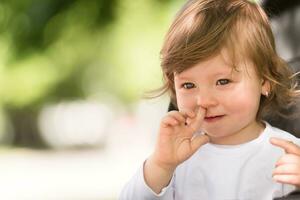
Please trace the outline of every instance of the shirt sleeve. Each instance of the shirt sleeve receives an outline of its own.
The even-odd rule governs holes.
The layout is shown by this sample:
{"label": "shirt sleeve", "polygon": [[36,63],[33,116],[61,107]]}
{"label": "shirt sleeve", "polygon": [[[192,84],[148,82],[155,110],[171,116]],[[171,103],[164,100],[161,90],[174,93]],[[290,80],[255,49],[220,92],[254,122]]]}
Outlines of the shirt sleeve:
{"label": "shirt sleeve", "polygon": [[162,190],[159,194],[156,194],[146,183],[144,179],[143,170],[143,166],[145,165],[142,165],[138,170],[136,173],[125,186],[122,191],[119,197],[119,200],[170,200],[174,200],[174,190],[173,186],[174,178],[174,174],[169,184],[164,188]]}

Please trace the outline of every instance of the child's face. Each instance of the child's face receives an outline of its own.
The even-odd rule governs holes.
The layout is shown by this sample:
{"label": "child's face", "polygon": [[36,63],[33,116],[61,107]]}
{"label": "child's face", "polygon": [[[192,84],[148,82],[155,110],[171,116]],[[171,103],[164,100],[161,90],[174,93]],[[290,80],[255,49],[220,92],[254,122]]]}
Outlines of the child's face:
{"label": "child's face", "polygon": [[261,94],[265,94],[267,87],[267,83],[262,84],[263,81],[257,76],[254,66],[249,63],[238,66],[238,71],[233,69],[226,61],[229,58],[225,49],[222,53],[206,61],[199,63],[193,67],[186,70],[179,74],[175,74],[174,78],[177,104],[180,111],[189,110],[197,110],[200,106],[206,110],[206,114],[202,126],[202,130],[210,136],[212,142],[222,144],[236,144],[245,142],[254,138],[259,134],[262,129],[261,124],[256,121],[256,116],[258,111]]}

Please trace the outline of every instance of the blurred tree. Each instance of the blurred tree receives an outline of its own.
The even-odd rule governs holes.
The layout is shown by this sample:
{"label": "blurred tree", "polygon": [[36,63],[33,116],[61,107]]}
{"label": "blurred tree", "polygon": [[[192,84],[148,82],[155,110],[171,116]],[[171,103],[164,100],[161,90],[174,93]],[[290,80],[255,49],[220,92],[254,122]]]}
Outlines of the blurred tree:
{"label": "blurred tree", "polygon": [[63,1],[57,0],[1,0],[0,5],[0,105],[4,108],[13,127],[15,135],[13,144],[18,146],[41,147],[46,146],[38,134],[37,119],[40,109],[47,103],[53,103],[65,100],[82,99],[94,96],[101,98],[106,94],[113,95],[124,102],[129,103],[137,99],[144,89],[153,89],[162,82],[156,77],[160,76],[159,63],[159,49],[170,20],[183,0],[172,1],[144,0],[133,1],[129,0],[67,0]]}
{"label": "blurred tree", "polygon": [[[39,110],[46,102],[74,98],[82,98],[85,96],[80,85],[80,79],[82,75],[82,69],[88,62],[84,55],[78,57],[81,61],[75,59],[73,63],[67,53],[57,57],[56,53],[51,51],[57,50],[55,46],[64,45],[61,40],[67,39],[68,29],[75,29],[72,31],[81,31],[85,28],[91,32],[99,29],[103,29],[108,25],[112,23],[115,18],[115,11],[117,0],[86,1],[80,0],[28,0],[24,1],[12,0],[0,2],[0,15],[2,50],[2,61],[0,81],[0,93],[2,98],[2,102],[14,129],[15,134],[13,144],[18,146],[45,147],[45,144],[38,133],[37,124],[37,119]],[[87,30],[76,37],[89,37],[90,33]],[[69,52],[71,57],[77,57],[76,53]],[[64,56],[70,61],[68,64],[64,60]],[[65,49],[61,46],[62,50],[69,50]]]}
{"label": "blurred tree", "polygon": [[[13,0],[11,1],[3,1],[2,4],[4,8],[8,10],[9,15],[7,21],[6,26],[2,26],[4,30],[12,34],[12,37],[14,48],[17,51],[15,57],[17,59],[21,56],[27,56],[26,52],[33,53],[30,51],[36,51],[43,50],[48,47],[60,36],[60,32],[64,30],[63,26],[51,30],[51,38],[45,38],[44,32],[48,25],[54,17],[65,13],[74,9],[77,9],[79,18],[82,15],[87,15],[85,17],[90,14],[88,17],[89,28],[93,29],[112,23],[115,17],[115,13],[114,8],[116,8],[117,0],[92,0],[88,1],[76,0],[67,0],[63,1],[55,0],[31,0],[23,1]],[[64,25],[63,23],[59,25]]]}

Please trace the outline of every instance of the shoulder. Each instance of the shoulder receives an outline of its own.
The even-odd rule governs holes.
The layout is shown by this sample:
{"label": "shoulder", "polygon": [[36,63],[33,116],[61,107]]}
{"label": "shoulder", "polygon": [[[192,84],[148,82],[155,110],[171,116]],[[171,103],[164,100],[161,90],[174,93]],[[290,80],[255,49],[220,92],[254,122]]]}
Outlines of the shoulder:
{"label": "shoulder", "polygon": [[295,136],[288,132],[280,129],[276,127],[272,126],[266,122],[265,121],[266,125],[266,130],[268,133],[270,137],[277,137],[282,139],[289,140],[299,145],[300,145],[300,138],[295,137]]}

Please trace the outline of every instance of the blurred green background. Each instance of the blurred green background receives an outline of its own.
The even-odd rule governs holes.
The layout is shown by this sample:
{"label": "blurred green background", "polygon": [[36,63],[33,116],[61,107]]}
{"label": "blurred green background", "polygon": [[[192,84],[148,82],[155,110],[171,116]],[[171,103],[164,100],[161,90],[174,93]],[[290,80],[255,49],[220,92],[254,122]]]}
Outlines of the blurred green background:
{"label": "blurred green background", "polygon": [[[155,127],[159,119],[157,113],[163,113],[167,110],[168,98],[146,105],[141,97],[145,92],[161,86],[160,57],[159,53],[165,34],[172,19],[184,1],[180,0],[51,0],[1,0],[0,5],[0,162],[1,190],[5,192],[0,195],[0,199],[57,199],[115,199],[121,187],[132,174],[150,150],[155,134]],[[114,174],[119,177],[109,177]]]}
{"label": "blurred green background", "polygon": [[45,105],[58,103],[63,101],[84,100],[90,99],[107,103],[117,102],[122,105],[129,106],[138,100],[145,91],[159,87],[161,83],[161,77],[159,65],[159,51],[170,21],[183,1],[159,0],[139,0],[135,1],[123,0],[34,0],[3,0],[0,4],[0,116],[1,144],[37,148],[46,148],[48,143],[40,137],[37,121],[40,111]]}

